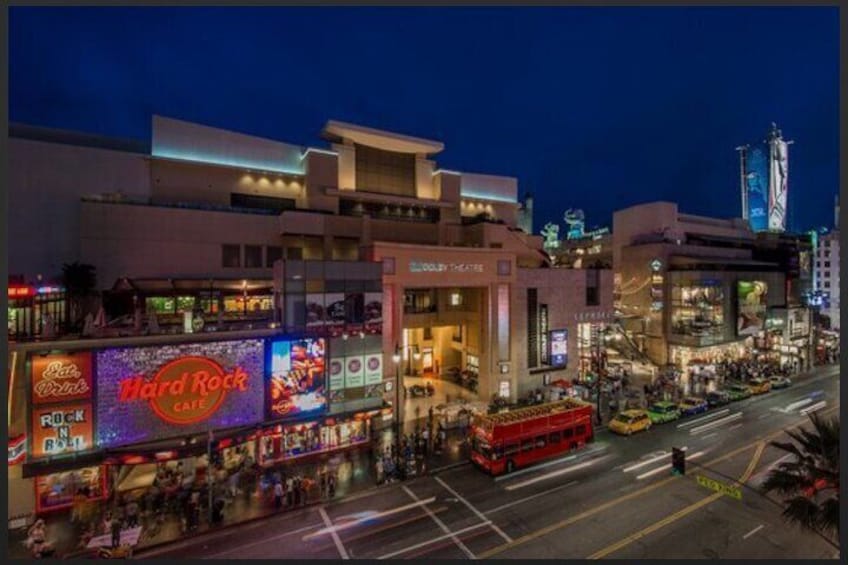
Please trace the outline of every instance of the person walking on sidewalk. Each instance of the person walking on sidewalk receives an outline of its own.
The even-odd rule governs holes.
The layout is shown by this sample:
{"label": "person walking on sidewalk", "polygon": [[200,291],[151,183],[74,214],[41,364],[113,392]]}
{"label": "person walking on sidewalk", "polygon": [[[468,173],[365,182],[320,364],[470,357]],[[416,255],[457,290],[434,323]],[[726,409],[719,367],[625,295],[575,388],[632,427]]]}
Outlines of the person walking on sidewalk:
{"label": "person walking on sidewalk", "polygon": [[116,516],[112,519],[110,524],[111,534],[111,545],[112,549],[117,549],[120,545],[120,541],[122,526],[122,521],[116,513]]}
{"label": "person walking on sidewalk", "polygon": [[384,472],[383,463],[382,459],[378,457],[376,461],[375,465],[377,484],[380,485],[383,483],[384,478],[383,474]]}
{"label": "person walking on sidewalk", "polygon": [[301,490],[301,480],[300,476],[295,476],[293,483],[294,499],[294,506],[300,506]]}
{"label": "person walking on sidewalk", "polygon": [[286,484],[285,492],[286,498],[286,507],[289,508],[292,506],[293,499],[293,495],[294,481],[292,477],[286,477]]}
{"label": "person walking on sidewalk", "polygon": [[321,501],[325,499],[327,495],[327,474],[326,469],[321,469],[320,472],[319,482],[320,484],[320,493]]}
{"label": "person walking on sidewalk", "polygon": [[281,482],[274,482],[274,502],[275,510],[279,511],[282,507],[283,495],[283,487]]}
{"label": "person walking on sidewalk", "polygon": [[336,484],[336,478],[334,472],[330,472],[328,479],[328,485],[329,497],[330,499],[334,498],[335,494]]}

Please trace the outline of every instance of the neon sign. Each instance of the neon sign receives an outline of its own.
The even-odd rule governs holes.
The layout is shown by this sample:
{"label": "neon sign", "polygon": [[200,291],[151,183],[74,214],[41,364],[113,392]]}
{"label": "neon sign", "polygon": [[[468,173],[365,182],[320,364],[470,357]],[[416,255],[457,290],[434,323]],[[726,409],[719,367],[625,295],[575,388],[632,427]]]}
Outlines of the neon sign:
{"label": "neon sign", "polygon": [[197,356],[179,358],[164,365],[156,374],[152,381],[146,381],[142,376],[132,377],[120,382],[119,399],[121,403],[148,400],[153,411],[162,419],[173,424],[189,424],[206,420],[215,413],[229,392],[243,392],[248,390],[248,373],[238,366],[228,373],[217,363],[211,359]]}
{"label": "neon sign", "polygon": [[409,270],[414,273],[421,272],[442,272],[465,273],[474,272],[483,273],[483,264],[451,263],[438,263],[415,261],[410,261]]}

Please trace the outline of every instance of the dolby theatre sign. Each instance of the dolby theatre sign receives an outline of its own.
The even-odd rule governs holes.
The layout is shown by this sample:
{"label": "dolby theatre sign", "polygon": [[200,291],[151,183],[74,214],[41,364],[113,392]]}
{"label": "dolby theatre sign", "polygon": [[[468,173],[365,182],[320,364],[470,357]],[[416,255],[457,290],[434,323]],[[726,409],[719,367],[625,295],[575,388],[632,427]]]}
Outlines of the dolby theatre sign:
{"label": "dolby theatre sign", "polygon": [[444,272],[451,273],[483,273],[483,264],[467,263],[448,263],[436,262],[416,261],[414,260],[409,262],[409,269],[411,273],[440,273]]}

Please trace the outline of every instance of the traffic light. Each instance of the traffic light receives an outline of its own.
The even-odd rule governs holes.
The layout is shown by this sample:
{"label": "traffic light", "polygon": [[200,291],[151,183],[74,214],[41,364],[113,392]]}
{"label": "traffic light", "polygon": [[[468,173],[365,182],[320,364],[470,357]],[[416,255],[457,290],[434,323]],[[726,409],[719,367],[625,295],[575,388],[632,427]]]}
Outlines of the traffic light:
{"label": "traffic light", "polygon": [[672,448],[672,473],[675,475],[685,475],[685,451],[679,448]]}

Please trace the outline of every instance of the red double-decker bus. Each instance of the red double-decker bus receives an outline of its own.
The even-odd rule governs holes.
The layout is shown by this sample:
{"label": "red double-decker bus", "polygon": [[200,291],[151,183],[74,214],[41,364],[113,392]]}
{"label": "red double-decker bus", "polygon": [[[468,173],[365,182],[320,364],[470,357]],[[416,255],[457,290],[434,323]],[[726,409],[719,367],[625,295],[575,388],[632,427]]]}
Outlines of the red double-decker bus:
{"label": "red double-decker bus", "polygon": [[509,412],[477,417],[471,428],[472,447],[471,452],[472,461],[479,467],[494,476],[499,475],[583,446],[593,440],[592,405],[572,398],[557,402],[514,410]]}

